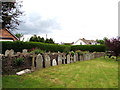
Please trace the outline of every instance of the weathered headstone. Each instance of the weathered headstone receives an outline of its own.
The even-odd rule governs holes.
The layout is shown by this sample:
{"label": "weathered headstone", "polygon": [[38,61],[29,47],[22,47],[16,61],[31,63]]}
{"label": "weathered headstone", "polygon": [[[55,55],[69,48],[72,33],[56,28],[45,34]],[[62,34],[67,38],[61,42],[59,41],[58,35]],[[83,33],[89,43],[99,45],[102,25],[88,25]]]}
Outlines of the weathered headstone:
{"label": "weathered headstone", "polygon": [[62,64],[65,64],[65,60],[66,58],[64,54],[62,57]]}
{"label": "weathered headstone", "polygon": [[76,55],[74,53],[73,59],[75,63],[76,61]]}
{"label": "weathered headstone", "polygon": [[80,57],[80,61],[83,61],[84,59],[83,55],[78,56]]}
{"label": "weathered headstone", "polygon": [[76,61],[79,61],[78,58],[79,60],[78,56],[77,52],[76,54],[75,52],[76,57]]}
{"label": "weathered headstone", "polygon": [[62,57],[59,53],[58,58],[58,65],[62,64]]}
{"label": "weathered headstone", "polygon": [[70,62],[70,55],[68,53],[67,58],[67,64],[71,63]]}
{"label": "weathered headstone", "polygon": [[20,55],[21,53],[22,52],[17,52],[16,55]]}
{"label": "weathered headstone", "polygon": [[50,65],[50,59],[49,55],[45,54],[44,56],[45,62],[45,67],[49,67]]}
{"label": "weathered headstone", "polygon": [[52,66],[56,66],[57,64],[56,60],[54,58],[52,61]]}
{"label": "weathered headstone", "polygon": [[5,52],[5,56],[8,56],[10,51],[11,50],[6,50]]}
{"label": "weathered headstone", "polygon": [[70,58],[70,62],[73,63],[74,61],[73,60],[73,56],[71,54]]}
{"label": "weathered headstone", "polygon": [[14,54],[14,50],[11,49],[9,52],[9,56],[15,55]]}
{"label": "weathered headstone", "polygon": [[23,49],[22,53],[27,53],[27,49]]}
{"label": "weathered headstone", "polygon": [[36,68],[39,69],[39,68],[43,68],[43,58],[41,54],[38,54],[36,58]]}

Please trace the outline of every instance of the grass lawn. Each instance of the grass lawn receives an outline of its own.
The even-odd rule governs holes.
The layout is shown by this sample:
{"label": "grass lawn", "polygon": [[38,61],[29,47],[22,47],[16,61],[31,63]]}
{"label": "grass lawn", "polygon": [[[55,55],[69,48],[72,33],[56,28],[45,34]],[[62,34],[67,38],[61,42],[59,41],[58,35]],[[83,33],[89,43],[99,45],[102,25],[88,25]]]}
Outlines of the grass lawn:
{"label": "grass lawn", "polygon": [[118,88],[118,62],[113,59],[109,59],[109,58],[104,59],[102,56],[101,58],[97,58],[92,60],[87,61],[83,61],[70,64],[56,66],[42,69],[43,70],[37,70],[37,71],[30,74],[26,74],[22,76],[12,75],[7,75],[2,77],[3,83],[3,88]]}

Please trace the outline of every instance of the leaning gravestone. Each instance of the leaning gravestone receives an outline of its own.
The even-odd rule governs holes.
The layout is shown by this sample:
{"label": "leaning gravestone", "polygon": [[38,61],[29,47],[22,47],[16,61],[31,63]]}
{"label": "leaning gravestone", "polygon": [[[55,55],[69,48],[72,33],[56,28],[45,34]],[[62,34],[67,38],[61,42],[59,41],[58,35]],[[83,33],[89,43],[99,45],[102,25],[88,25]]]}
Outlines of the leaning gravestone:
{"label": "leaning gravestone", "polygon": [[27,49],[23,49],[22,53],[27,53]]}
{"label": "leaning gravestone", "polygon": [[45,63],[45,67],[49,67],[50,65],[50,59],[49,55],[45,54],[44,57]]}
{"label": "leaning gravestone", "polygon": [[11,49],[9,52],[9,56],[15,55],[14,54],[14,50]]}
{"label": "leaning gravestone", "polygon": [[70,62],[70,55],[68,53],[67,58],[67,64],[71,63]]}
{"label": "leaning gravestone", "polygon": [[39,68],[43,68],[43,58],[41,54],[38,54],[36,58],[36,68],[39,69]]}
{"label": "leaning gravestone", "polygon": [[5,51],[5,56],[8,56],[10,51],[8,50]]}
{"label": "leaning gravestone", "polygon": [[62,64],[62,57],[59,53],[58,58],[58,65]]}
{"label": "leaning gravestone", "polygon": [[56,66],[57,64],[56,60],[54,58],[52,61],[52,66]]}

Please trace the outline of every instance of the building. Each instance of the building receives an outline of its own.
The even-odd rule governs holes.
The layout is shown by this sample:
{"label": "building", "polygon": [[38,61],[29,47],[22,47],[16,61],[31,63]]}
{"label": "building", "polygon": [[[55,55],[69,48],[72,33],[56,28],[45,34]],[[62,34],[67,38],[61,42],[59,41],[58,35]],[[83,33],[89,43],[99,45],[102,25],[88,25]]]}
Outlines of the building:
{"label": "building", "polygon": [[19,39],[6,28],[4,29],[0,29],[0,41],[15,41]]}
{"label": "building", "polygon": [[96,45],[98,43],[94,40],[87,40],[84,38],[80,39],[79,39],[73,44],[71,45]]}

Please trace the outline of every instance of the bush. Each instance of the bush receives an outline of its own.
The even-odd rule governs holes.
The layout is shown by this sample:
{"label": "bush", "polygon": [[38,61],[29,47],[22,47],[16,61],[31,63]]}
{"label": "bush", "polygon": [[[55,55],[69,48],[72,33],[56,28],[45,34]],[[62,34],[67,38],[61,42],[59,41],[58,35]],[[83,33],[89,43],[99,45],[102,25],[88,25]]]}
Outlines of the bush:
{"label": "bush", "polygon": [[69,52],[71,48],[71,46],[67,45],[62,45],[52,44],[37,42],[28,42],[16,41],[12,42],[8,41],[3,41],[2,44],[2,53],[5,53],[6,50],[8,50],[12,49],[16,52],[22,52],[23,49],[27,49],[38,48],[44,51],[49,52],[49,51],[54,52],[59,52],[57,51],[63,52],[67,52],[68,51]]}
{"label": "bush", "polygon": [[20,57],[21,58],[17,58],[14,60],[14,64],[18,66],[24,63],[24,58]]}
{"label": "bush", "polygon": [[35,49],[33,50],[29,53],[39,54],[43,54],[45,51],[39,49]]}
{"label": "bush", "polygon": [[72,47],[71,45],[71,50],[73,51],[82,50],[80,51],[84,51],[95,52],[93,51],[100,52],[105,52],[105,46],[103,45],[73,45]]}

